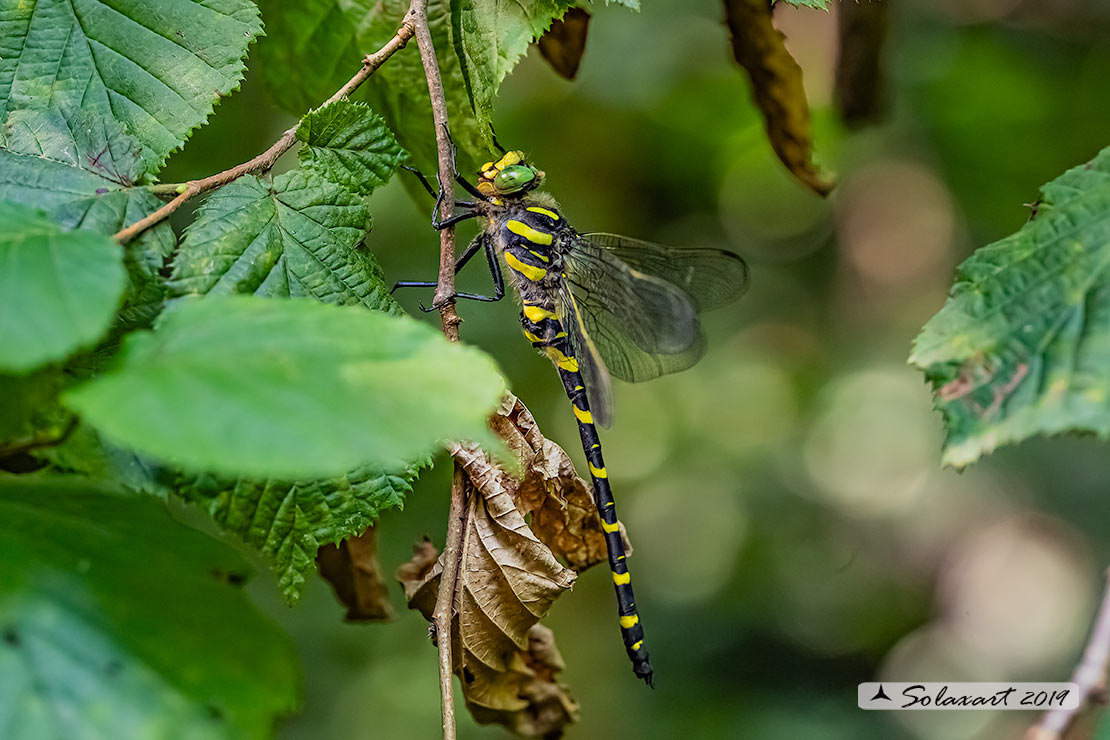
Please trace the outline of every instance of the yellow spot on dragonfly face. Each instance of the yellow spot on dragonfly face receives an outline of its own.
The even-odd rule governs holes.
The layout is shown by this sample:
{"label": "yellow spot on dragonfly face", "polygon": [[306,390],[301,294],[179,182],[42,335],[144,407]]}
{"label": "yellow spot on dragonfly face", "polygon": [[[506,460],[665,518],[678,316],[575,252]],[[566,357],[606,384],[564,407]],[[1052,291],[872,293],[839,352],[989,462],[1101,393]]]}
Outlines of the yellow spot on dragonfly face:
{"label": "yellow spot on dragonfly face", "polygon": [[553,220],[559,220],[559,215],[553,211],[545,208],[536,206],[532,206],[527,208],[528,211],[541,214],[547,216]]}
{"label": "yellow spot on dragonfly face", "polygon": [[546,276],[548,270],[524,263],[517,258],[510,252],[504,252],[504,259],[509,267],[526,278],[534,282],[541,280]]}
{"label": "yellow spot on dragonfly face", "polygon": [[527,319],[533,323],[537,323],[545,319],[558,319],[557,314],[551,311],[535,305],[525,304],[523,307],[522,312]]}
{"label": "yellow spot on dragonfly face", "polygon": [[621,616],[619,620],[622,628],[629,629],[637,624],[639,621],[638,615],[634,614],[629,616]]}
{"label": "yellow spot on dragonfly face", "polygon": [[627,572],[623,574],[613,573],[613,579],[615,584],[620,585],[629,584],[631,580],[630,573]]}
{"label": "yellow spot on dragonfly face", "polygon": [[631,647],[632,650],[639,650],[642,646],[643,644],[643,640],[640,640],[633,644]]}
{"label": "yellow spot on dragonfly face", "polygon": [[611,524],[602,521],[602,527],[605,532],[609,533],[618,532],[620,527],[619,526],[619,521],[615,522]]}
{"label": "yellow spot on dragonfly face", "polygon": [[506,227],[509,231],[522,237],[536,244],[545,245],[550,245],[552,242],[552,235],[537,230],[519,220],[511,219],[506,222]]}
{"label": "yellow spot on dragonfly face", "polygon": [[571,406],[577,419],[584,424],[593,424],[592,414],[590,411],[581,409],[576,406]]}
{"label": "yellow spot on dragonfly face", "polygon": [[605,467],[598,468],[589,463],[589,467],[592,475],[597,478],[607,478],[607,471]]}

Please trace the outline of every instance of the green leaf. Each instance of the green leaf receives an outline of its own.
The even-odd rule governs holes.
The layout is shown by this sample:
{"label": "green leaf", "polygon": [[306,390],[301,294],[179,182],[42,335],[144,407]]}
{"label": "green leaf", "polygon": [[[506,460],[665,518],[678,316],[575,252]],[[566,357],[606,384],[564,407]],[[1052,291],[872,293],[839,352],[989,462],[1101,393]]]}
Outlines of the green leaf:
{"label": "green leaf", "polygon": [[[126,133],[119,123],[96,113],[80,112],[68,120],[56,109],[12,112],[4,127],[5,148],[0,149],[0,198],[42,209],[53,220],[67,229],[79,229],[110,235],[157,210],[163,203],[142,187],[131,186],[138,174],[138,142]],[[168,221],[145,232],[122,251],[130,285],[119,318],[121,330],[150,324],[161,308],[164,297],[164,280],[159,273],[175,245],[175,238]]]}
{"label": "green leaf", "polygon": [[[364,55],[381,47],[394,36],[409,6],[408,0],[305,0],[293,3],[282,0],[262,0],[262,6],[269,36],[258,48],[264,80],[274,101],[297,116],[329,97],[358,70]],[[381,114],[413,160],[414,165],[429,175],[437,170],[436,138],[423,68],[414,40],[388,60],[353,96],[366,101]],[[489,159],[492,152],[469,101],[465,80],[457,57],[449,0],[429,0],[427,15],[445,89],[451,133],[458,148],[458,170],[463,173],[476,172],[479,164]]]}
{"label": "green leaf", "polygon": [[784,3],[799,7],[807,7],[825,10],[827,11],[828,9],[829,0],[772,0],[773,3]]}
{"label": "green leaf", "polygon": [[134,333],[126,338],[118,367],[68,393],[63,399],[110,440],[193,471],[257,477],[299,478],[336,476],[361,465],[397,467],[434,449],[439,442],[462,438],[489,441],[485,421],[505,386],[492,360],[479,350],[450,343],[430,327],[405,317],[302,300],[274,301],[240,296],[186,301],[163,317],[155,333]]}
{"label": "green leaf", "polygon": [[108,494],[69,479],[24,483],[0,482],[0,559],[5,565],[0,571],[0,716],[9,736],[23,740],[66,738],[269,738],[276,717],[292,710],[298,700],[295,658],[291,643],[273,624],[257,613],[238,586],[250,571],[246,563],[230,549],[174,521],[157,499]]}
{"label": "green leaf", "polygon": [[126,284],[121,247],[106,237],[83,231],[66,232],[34,210],[17,204],[0,201],[0,314],[0,371],[23,373],[44,364],[62,360],[79,349],[92,346],[110,327]]}
{"label": "green leaf", "polygon": [[15,110],[55,107],[67,112],[92,111],[121,121],[143,145],[144,171],[155,171],[170,152],[181,145],[191,130],[204,123],[217,100],[239,86],[248,45],[262,31],[256,7],[246,0],[85,0],[81,1],[41,0],[34,2],[8,2],[0,28],[0,118]]}
{"label": "green leaf", "polygon": [[958,268],[956,282],[945,305],[918,336],[910,362],[922,369],[934,389],[936,406],[944,415],[946,434],[944,463],[963,467],[999,446],[1036,435],[1083,431],[1110,438],[1110,147],[1087,164],[1071,170],[1045,186],[1034,218],[1013,235],[978,250]]}
{"label": "green leaf", "polygon": [[0,374],[0,398],[4,399],[0,406],[0,458],[17,453],[29,445],[33,447],[35,443],[58,439],[64,432],[73,415],[58,404],[58,395],[69,383],[69,379],[59,367],[51,366],[23,376]]}
{"label": "green leaf", "polygon": [[501,83],[528,49],[529,45],[548,30],[553,20],[560,18],[574,4],[573,0],[453,0],[452,5],[452,20],[456,49],[472,106],[483,134],[487,134],[493,121],[493,104]]}
{"label": "green leaf", "polygon": [[268,182],[253,176],[244,176],[210,196],[189,228],[175,262],[169,289],[171,296],[252,294],[268,297],[311,297],[324,303],[360,304],[369,308],[399,312],[373,256],[360,244],[368,229],[370,216],[361,199],[346,189],[319,176],[294,169]]}
{"label": "green leaf", "polygon": [[367,105],[346,100],[340,100],[313,111],[302,118],[296,133],[297,138],[306,144],[299,152],[302,167],[361,195],[369,195],[378,187],[385,184],[407,156],[382,118]]}
{"label": "green leaf", "polygon": [[292,481],[235,479],[206,476],[182,479],[173,486],[176,494],[205,508],[220,525],[266,556],[277,572],[280,590],[290,605],[299,599],[306,579],[314,572],[316,554],[320,547],[359,534],[376,521],[382,510],[402,506],[421,465],[412,465],[395,472],[386,472],[379,467],[366,466],[335,478]]}

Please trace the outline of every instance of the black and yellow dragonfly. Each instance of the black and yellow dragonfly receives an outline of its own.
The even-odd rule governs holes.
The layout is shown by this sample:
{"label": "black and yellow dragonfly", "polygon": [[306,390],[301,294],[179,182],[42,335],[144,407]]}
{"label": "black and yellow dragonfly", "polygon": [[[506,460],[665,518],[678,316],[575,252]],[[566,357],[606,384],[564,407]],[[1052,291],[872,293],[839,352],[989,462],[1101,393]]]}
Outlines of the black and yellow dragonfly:
{"label": "black and yellow dragonfly", "polygon": [[[483,230],[457,260],[456,271],[482,250],[495,283],[493,296],[457,292],[456,297],[484,301],[498,301],[506,294],[501,263],[507,266],[522,303],[521,321],[525,337],[555,364],[571,404],[592,478],[594,499],[600,513],[617,600],[622,638],[636,675],[652,685],[653,674],[636,605],[622,537],[596,426],[609,427],[613,418],[609,375],[635,383],[690,368],[706,350],[698,314],[739,298],[748,287],[749,271],[743,259],[730,252],[712,249],[674,249],[611,234],[580,234],[565,221],[552,197],[537,191],[545,174],[527,163],[521,151],[509,151],[499,160],[481,166],[477,186],[457,178],[475,200],[455,202],[463,210],[440,222],[435,214],[432,223],[439,229],[469,218],[482,218]],[[395,287],[432,287],[436,283],[407,281]]]}

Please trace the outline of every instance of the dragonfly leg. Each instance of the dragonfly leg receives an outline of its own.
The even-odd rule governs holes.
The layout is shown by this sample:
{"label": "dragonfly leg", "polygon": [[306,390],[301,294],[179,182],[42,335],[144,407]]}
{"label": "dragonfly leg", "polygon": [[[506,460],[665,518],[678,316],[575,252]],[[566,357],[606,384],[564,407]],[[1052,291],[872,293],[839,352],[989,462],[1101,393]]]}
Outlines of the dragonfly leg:
{"label": "dragonfly leg", "polygon": [[[472,196],[481,201],[489,202],[489,197],[477,190],[478,189],[460,175],[456,167],[453,172],[454,177],[456,182],[461,186]],[[453,167],[455,166],[457,149],[446,123],[442,124],[444,133],[451,148],[451,159]]]}
{"label": "dragonfly leg", "polygon": [[[400,165],[400,168],[410,172],[416,176],[418,180],[431,197],[438,198],[436,190],[432,188],[427,178],[420,170],[413,166],[409,165]],[[472,208],[478,205],[473,201],[455,199],[455,207]]]}
{"label": "dragonfly leg", "polygon": [[[491,241],[484,233],[478,235],[468,246],[456,263],[455,268],[456,275],[480,249],[484,249],[487,260],[487,264],[494,281],[494,295],[490,296],[466,292],[457,292],[447,300],[438,302],[429,307],[420,304],[421,311],[428,312],[437,310],[447,303],[452,302],[457,298],[461,298],[485,302],[494,302],[499,301],[505,296],[505,288],[503,276]],[[394,284],[391,293],[399,288],[420,287],[437,287],[437,281],[401,281]]]}

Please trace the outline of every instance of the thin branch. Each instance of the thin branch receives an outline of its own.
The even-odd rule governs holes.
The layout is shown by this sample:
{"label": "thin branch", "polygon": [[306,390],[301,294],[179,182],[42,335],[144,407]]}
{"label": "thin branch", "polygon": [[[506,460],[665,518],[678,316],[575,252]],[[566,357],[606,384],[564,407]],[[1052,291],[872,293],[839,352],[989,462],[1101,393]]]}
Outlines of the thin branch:
{"label": "thin branch", "polygon": [[[120,244],[125,244],[146,230],[166,219],[186,202],[196,196],[221,187],[247,174],[270,169],[282,155],[295,144],[297,125],[283,132],[279,139],[265,151],[248,161],[229,169],[202,179],[188,182],[180,193],[161,208],[118,232],[113,236]],[[394,36],[377,51],[366,56],[359,71],[322,105],[346,98],[364,82],[391,56],[405,46],[414,33],[411,10]],[[159,192],[166,192],[163,186]]]}
{"label": "thin branch", "polygon": [[[465,526],[466,506],[465,474],[456,459],[454,471],[448,524],[443,556],[443,567],[433,618],[438,644],[442,719],[444,740],[456,740],[456,725],[453,695],[452,624],[462,537]],[[450,140],[445,93],[427,17],[427,0],[411,0],[410,17],[415,14],[415,36],[425,73],[432,111],[437,145],[439,182],[442,189],[439,218],[445,219],[450,216],[454,199],[453,191],[455,171],[454,150]],[[442,332],[450,341],[459,342],[459,319],[455,306],[455,236],[453,226],[440,231],[440,263],[434,305],[440,306]]]}
{"label": "thin branch", "polygon": [[1027,732],[1025,740],[1060,740],[1077,716],[1090,702],[1101,699],[1107,683],[1107,672],[1110,667],[1110,571],[1107,572],[1108,583],[1090,635],[1081,659],[1070,680],[1079,687],[1080,702],[1075,709],[1053,709],[1046,712],[1038,723]]}

